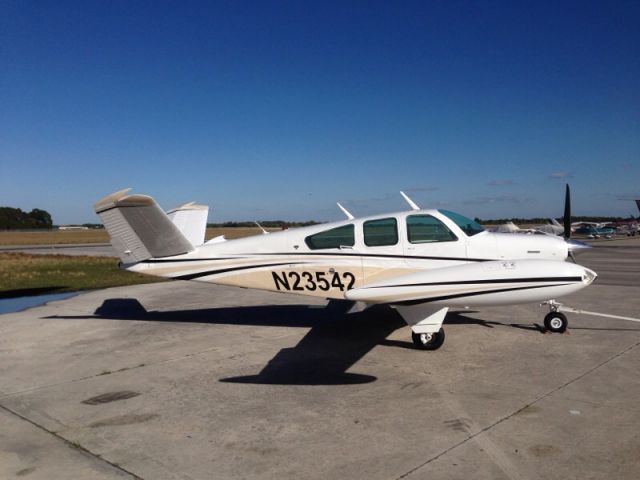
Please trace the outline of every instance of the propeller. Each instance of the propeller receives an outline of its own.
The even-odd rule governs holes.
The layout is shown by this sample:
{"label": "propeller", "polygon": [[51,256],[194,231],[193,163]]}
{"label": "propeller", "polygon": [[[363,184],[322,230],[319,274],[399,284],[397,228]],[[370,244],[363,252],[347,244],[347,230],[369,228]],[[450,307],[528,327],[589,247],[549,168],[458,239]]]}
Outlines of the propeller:
{"label": "propeller", "polygon": [[570,189],[568,184],[566,184],[565,196],[564,215],[563,221],[564,229],[564,239],[569,240],[571,236],[571,208],[570,193]]}
{"label": "propeller", "polygon": [[579,250],[591,248],[590,245],[575,240],[571,240],[571,212],[570,189],[568,184],[566,184],[564,214],[563,218],[564,234],[564,238],[568,245],[568,255],[575,264],[576,262],[575,255]]}

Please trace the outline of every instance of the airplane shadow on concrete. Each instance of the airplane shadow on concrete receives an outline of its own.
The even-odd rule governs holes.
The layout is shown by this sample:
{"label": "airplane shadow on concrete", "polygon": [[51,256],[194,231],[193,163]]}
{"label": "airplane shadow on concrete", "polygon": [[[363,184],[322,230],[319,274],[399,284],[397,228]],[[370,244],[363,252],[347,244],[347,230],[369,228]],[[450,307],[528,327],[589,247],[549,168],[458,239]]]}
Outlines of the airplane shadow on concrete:
{"label": "airplane shadow on concrete", "polygon": [[[106,299],[93,315],[69,316],[56,315],[44,318],[129,320],[159,322],[173,322],[309,328],[308,334],[296,345],[279,351],[258,374],[220,379],[221,382],[234,383],[286,385],[339,385],[369,383],[377,380],[375,376],[346,372],[377,345],[415,349],[411,341],[387,340],[390,334],[406,325],[398,313],[388,306],[376,306],[359,313],[347,314],[348,302],[331,301],[327,306],[285,305],[251,306],[169,311],[148,311],[137,299],[125,298]],[[491,328],[495,325],[505,325],[498,322],[489,322],[472,317],[473,311],[449,312],[444,324],[473,324]],[[510,324],[516,328],[536,330],[540,327]]]}

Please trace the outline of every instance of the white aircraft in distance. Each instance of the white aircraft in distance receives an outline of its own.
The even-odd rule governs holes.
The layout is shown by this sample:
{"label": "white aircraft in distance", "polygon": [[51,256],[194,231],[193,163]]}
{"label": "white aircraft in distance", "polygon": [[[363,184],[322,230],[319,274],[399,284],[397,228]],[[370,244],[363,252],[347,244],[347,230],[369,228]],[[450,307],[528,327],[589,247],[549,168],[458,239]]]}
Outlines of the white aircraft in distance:
{"label": "white aircraft in distance", "polygon": [[403,194],[411,207],[410,211],[356,218],[341,206],[347,220],[229,240],[220,236],[203,243],[206,220],[205,206],[187,204],[166,214],[151,197],[118,191],[98,201],[94,208],[106,227],[123,269],[168,278],[197,281],[352,301],[355,308],[385,303],[395,308],[411,328],[413,341],[420,349],[435,350],[444,343],[443,321],[449,308],[507,305],[538,302],[546,303],[550,310],[544,320],[545,327],[551,332],[563,332],[567,327],[567,319],[555,298],[576,292],[591,284],[598,274],[566,259],[586,244],[570,240],[569,186],[565,206],[565,238],[542,235],[521,236],[487,232],[479,224],[459,214],[444,210],[423,210]]}
{"label": "white aircraft in distance", "polygon": [[564,235],[564,228],[555,218],[549,218],[547,224],[534,226],[531,228],[521,228],[511,221],[495,226],[491,231],[498,233],[508,233],[531,234],[539,234],[541,233],[549,235]]}

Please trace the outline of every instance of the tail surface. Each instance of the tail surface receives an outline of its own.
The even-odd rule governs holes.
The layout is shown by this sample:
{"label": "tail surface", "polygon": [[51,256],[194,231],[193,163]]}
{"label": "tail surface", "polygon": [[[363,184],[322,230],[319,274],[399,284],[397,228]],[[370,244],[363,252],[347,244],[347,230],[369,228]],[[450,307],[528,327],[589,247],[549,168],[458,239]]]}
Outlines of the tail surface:
{"label": "tail surface", "polygon": [[209,206],[201,205],[191,202],[166,212],[169,218],[178,228],[193,246],[198,246],[204,243]]}
{"label": "tail surface", "polygon": [[128,195],[129,189],[125,189],[113,193],[99,200],[94,207],[109,234],[113,246],[124,265],[135,263],[151,258],[172,256],[186,253],[194,250],[193,246],[181,231],[155,201],[152,197],[138,194]]}

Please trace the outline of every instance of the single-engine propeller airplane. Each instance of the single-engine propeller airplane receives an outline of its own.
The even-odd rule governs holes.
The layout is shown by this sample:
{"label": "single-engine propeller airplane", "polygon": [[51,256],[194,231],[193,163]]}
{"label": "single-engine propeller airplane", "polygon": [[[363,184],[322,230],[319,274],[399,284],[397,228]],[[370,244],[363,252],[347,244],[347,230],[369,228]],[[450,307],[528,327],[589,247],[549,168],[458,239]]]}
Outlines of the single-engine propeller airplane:
{"label": "single-engine propeller airplane", "polygon": [[413,342],[421,349],[435,350],[444,343],[443,322],[449,308],[508,305],[543,302],[551,309],[544,319],[544,326],[551,332],[565,332],[568,322],[556,298],[573,293],[591,284],[597,277],[596,272],[575,263],[574,252],[588,246],[570,239],[570,192],[567,184],[565,201],[564,238],[545,235],[522,236],[488,232],[479,224],[459,214],[445,210],[421,209],[401,191],[412,210],[357,219],[338,203],[347,220],[229,240],[219,236],[204,243],[208,207],[189,203],[165,213],[152,197],[119,191],[105,197],[95,204],[95,210],[103,222],[124,269],[157,276],[352,301],[355,309],[377,304],[387,304],[396,309],[411,328]]}

